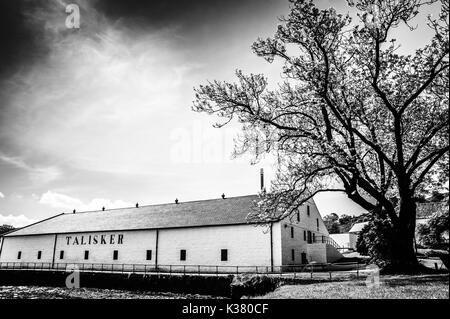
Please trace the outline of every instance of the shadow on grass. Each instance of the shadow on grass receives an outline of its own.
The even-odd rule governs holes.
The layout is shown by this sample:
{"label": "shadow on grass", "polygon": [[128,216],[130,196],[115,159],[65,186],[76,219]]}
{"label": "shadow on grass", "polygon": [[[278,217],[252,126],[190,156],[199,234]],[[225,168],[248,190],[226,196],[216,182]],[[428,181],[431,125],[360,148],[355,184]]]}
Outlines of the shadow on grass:
{"label": "shadow on grass", "polygon": [[424,275],[420,276],[394,277],[387,276],[387,278],[383,278],[384,282],[387,286],[407,286],[413,284],[417,285],[422,284],[434,284],[438,283],[449,284],[449,274],[442,274],[440,275]]}

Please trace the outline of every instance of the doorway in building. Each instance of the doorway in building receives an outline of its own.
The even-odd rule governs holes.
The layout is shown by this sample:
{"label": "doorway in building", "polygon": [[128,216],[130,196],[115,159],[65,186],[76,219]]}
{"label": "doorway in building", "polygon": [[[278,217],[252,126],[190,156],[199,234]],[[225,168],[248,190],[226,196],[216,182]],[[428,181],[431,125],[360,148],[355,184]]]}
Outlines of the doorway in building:
{"label": "doorway in building", "polygon": [[307,256],[305,252],[301,253],[301,262],[302,264],[306,264],[308,263]]}

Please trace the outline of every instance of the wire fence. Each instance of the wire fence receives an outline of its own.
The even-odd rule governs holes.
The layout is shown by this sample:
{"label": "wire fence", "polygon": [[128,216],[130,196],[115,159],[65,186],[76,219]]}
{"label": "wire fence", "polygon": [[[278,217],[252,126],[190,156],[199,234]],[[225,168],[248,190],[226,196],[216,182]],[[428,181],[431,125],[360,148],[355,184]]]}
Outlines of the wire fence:
{"label": "wire fence", "polygon": [[0,270],[14,270],[51,271],[74,272],[72,271],[89,272],[120,273],[143,274],[194,275],[204,275],[257,274],[275,275],[293,277],[322,277],[331,279],[333,277],[352,274],[358,277],[366,271],[366,265],[357,262],[337,263],[313,263],[301,265],[265,266],[234,266],[212,265],[157,265],[159,266],[144,264],[121,264],[117,263],[113,264],[101,263],[67,263],[23,262],[2,262],[0,265]]}

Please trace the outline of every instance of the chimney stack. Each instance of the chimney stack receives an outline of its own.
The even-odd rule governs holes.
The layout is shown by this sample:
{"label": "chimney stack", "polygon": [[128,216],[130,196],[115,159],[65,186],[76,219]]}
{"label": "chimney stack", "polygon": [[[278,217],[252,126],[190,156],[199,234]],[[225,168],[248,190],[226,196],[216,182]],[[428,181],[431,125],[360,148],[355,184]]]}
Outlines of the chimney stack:
{"label": "chimney stack", "polygon": [[264,170],[262,167],[260,170],[260,188],[262,192],[264,189]]}

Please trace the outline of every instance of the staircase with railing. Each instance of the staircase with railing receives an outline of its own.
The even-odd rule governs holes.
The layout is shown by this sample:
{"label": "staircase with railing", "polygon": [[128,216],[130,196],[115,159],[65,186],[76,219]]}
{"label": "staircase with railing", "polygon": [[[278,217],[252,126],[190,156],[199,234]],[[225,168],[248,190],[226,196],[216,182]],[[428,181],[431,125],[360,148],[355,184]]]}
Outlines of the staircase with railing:
{"label": "staircase with railing", "polygon": [[333,262],[342,258],[343,256],[339,250],[341,248],[337,242],[333,239],[327,236],[321,235],[319,236],[312,236],[308,242],[308,253],[311,259],[312,260],[318,262]]}
{"label": "staircase with railing", "polygon": [[322,243],[331,245],[332,246],[337,249],[341,249],[341,248],[337,242],[335,240],[328,236],[314,236],[309,242],[308,240],[308,244]]}

